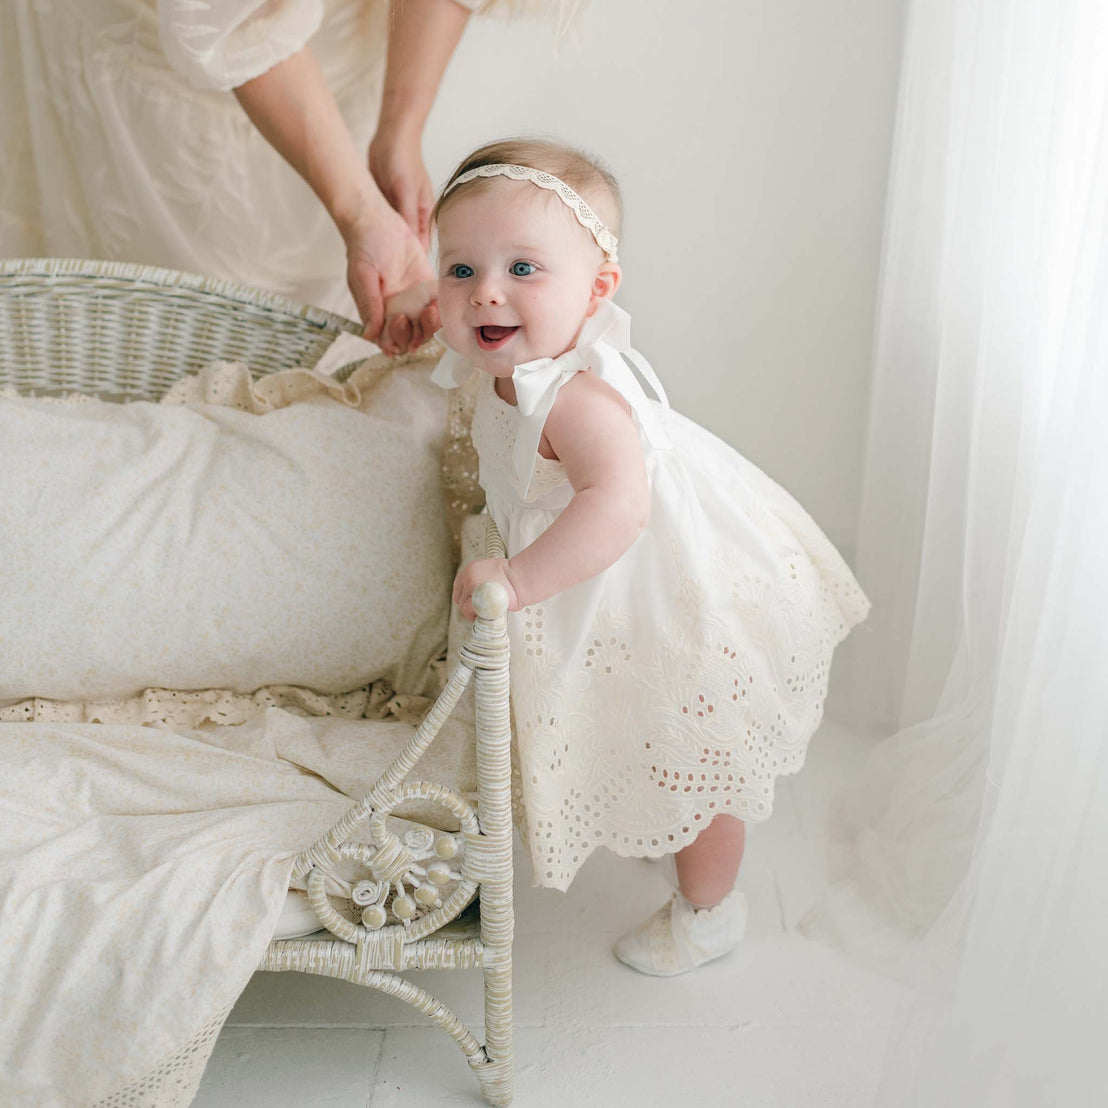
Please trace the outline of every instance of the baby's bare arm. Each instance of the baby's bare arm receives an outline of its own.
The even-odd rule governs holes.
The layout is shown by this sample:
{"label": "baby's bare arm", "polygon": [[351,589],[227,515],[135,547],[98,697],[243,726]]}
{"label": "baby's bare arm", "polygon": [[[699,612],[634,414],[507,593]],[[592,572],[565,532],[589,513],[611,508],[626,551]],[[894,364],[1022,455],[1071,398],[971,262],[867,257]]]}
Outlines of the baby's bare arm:
{"label": "baby's bare arm", "polygon": [[546,438],[563,465],[576,496],[551,526],[532,544],[508,560],[507,571],[522,606],[536,603],[596,575],[613,564],[634,542],[648,521],[650,501],[649,486],[638,430],[626,402],[614,389],[587,372],[576,374],[560,391],[545,426]]}

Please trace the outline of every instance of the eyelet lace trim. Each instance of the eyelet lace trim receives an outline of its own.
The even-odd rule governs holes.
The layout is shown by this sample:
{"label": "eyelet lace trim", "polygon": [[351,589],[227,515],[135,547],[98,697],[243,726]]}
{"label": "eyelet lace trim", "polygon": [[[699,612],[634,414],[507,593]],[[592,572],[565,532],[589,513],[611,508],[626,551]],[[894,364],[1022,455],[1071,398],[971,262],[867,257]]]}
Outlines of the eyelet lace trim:
{"label": "eyelet lace trim", "polygon": [[228,1006],[207,1023],[185,1044],[134,1081],[95,1102],[92,1108],[181,1108],[192,1103],[196,1096],[207,1064],[221,1030],[232,1009]]}

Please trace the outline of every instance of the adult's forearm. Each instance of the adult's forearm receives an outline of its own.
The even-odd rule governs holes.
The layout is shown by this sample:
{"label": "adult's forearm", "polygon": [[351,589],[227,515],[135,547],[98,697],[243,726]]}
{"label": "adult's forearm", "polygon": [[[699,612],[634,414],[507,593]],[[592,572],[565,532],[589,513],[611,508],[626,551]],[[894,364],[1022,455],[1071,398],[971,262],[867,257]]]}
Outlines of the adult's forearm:
{"label": "adult's forearm", "polygon": [[464,30],[470,13],[452,0],[391,0],[387,62],[378,131],[413,138],[420,136],[434,102],[445,69]]}
{"label": "adult's forearm", "polygon": [[369,209],[386,204],[352,139],[318,63],[307,46],[278,65],[234,90],[240,104],[265,138],[312,188],[342,232]]}

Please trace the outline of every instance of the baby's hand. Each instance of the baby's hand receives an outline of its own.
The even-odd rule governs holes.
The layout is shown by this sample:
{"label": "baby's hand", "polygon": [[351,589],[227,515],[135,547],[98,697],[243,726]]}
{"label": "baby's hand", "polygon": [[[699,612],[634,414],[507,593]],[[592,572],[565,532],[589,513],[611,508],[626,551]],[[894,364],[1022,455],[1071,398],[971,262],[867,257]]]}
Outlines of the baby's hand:
{"label": "baby's hand", "polygon": [[437,281],[431,279],[414,284],[384,299],[385,320],[378,342],[383,352],[391,356],[407,351],[412,353],[440,327],[437,299]]}
{"label": "baby's hand", "polygon": [[518,611],[521,607],[517,592],[508,574],[507,559],[499,558],[475,559],[460,570],[456,577],[453,590],[453,602],[458,605],[464,618],[472,622],[477,617],[472,602],[473,593],[480,585],[493,580],[505,588],[509,598],[508,611]]}

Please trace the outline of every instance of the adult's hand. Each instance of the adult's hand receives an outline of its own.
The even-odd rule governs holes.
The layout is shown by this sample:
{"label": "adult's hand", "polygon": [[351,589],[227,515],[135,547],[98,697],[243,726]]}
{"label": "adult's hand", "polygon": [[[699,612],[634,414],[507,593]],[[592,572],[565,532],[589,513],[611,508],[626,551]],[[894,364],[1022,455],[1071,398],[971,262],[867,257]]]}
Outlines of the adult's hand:
{"label": "adult's hand", "polygon": [[[423,130],[444,71],[470,16],[466,5],[449,0],[391,0],[386,72],[377,129],[367,153],[368,171],[376,187],[403,219],[426,252],[429,248],[429,216],[433,203],[433,190],[423,163],[421,147]],[[399,298],[386,309],[388,317],[378,341],[384,351],[392,354],[415,349],[439,328],[437,301],[420,290],[412,290],[413,295]]]}
{"label": "adult's hand", "polygon": [[[431,246],[429,220],[434,198],[432,186],[423,162],[419,133],[393,129],[382,124],[369,145],[368,166],[379,190],[416,236],[426,254]],[[392,355],[415,350],[440,327],[435,281],[408,288],[399,296],[386,291],[385,321],[377,341],[385,353]]]}
{"label": "adult's hand", "polygon": [[[434,200],[433,189],[423,161],[419,133],[406,134],[383,127],[379,128],[369,146],[367,162],[369,170],[382,194],[418,239],[425,254],[430,250],[430,214]],[[391,355],[414,351],[440,327],[437,303],[437,289],[434,281],[422,280],[397,294],[386,291],[385,321],[376,340],[384,352]]]}
{"label": "adult's hand", "polygon": [[[392,0],[385,86],[372,158],[374,173],[356,149],[316,59],[308,46],[233,91],[260,132],[316,192],[344,238],[347,254],[347,280],[364,325],[366,337],[380,343],[385,314],[384,299],[432,276],[427,254],[427,215],[431,206],[431,191],[420,153],[420,137],[446,65],[470,13],[453,0]],[[414,317],[393,315],[383,348],[390,352],[414,348],[437,327],[437,306],[433,303]]]}
{"label": "adult's hand", "polygon": [[[313,53],[307,48],[234,90],[239,102],[263,135],[316,192],[344,238],[347,256],[347,279],[368,338],[377,342],[385,319],[384,298],[433,277],[425,246],[380,191],[353,142]],[[407,322],[412,329],[419,327],[418,314]]]}
{"label": "adult's hand", "polygon": [[[347,251],[347,281],[364,326],[365,337],[380,344],[387,354],[399,353],[400,349],[381,334],[385,316],[385,299],[415,285],[432,280],[433,274],[425,248],[400,215],[387,205],[380,204],[360,214],[341,228]],[[420,314],[405,320],[411,329],[419,328]]]}
{"label": "adult's hand", "polygon": [[381,192],[390,204],[401,216],[419,240],[425,252],[430,250],[429,216],[434,202],[433,188],[424,164],[418,135],[408,137],[379,129],[370,143],[368,151],[368,167]]}
{"label": "adult's hand", "polygon": [[406,351],[413,352],[437,331],[441,325],[437,300],[438,290],[437,281],[431,280],[413,285],[396,295],[385,298],[385,323],[377,342],[385,353],[395,355]]}

